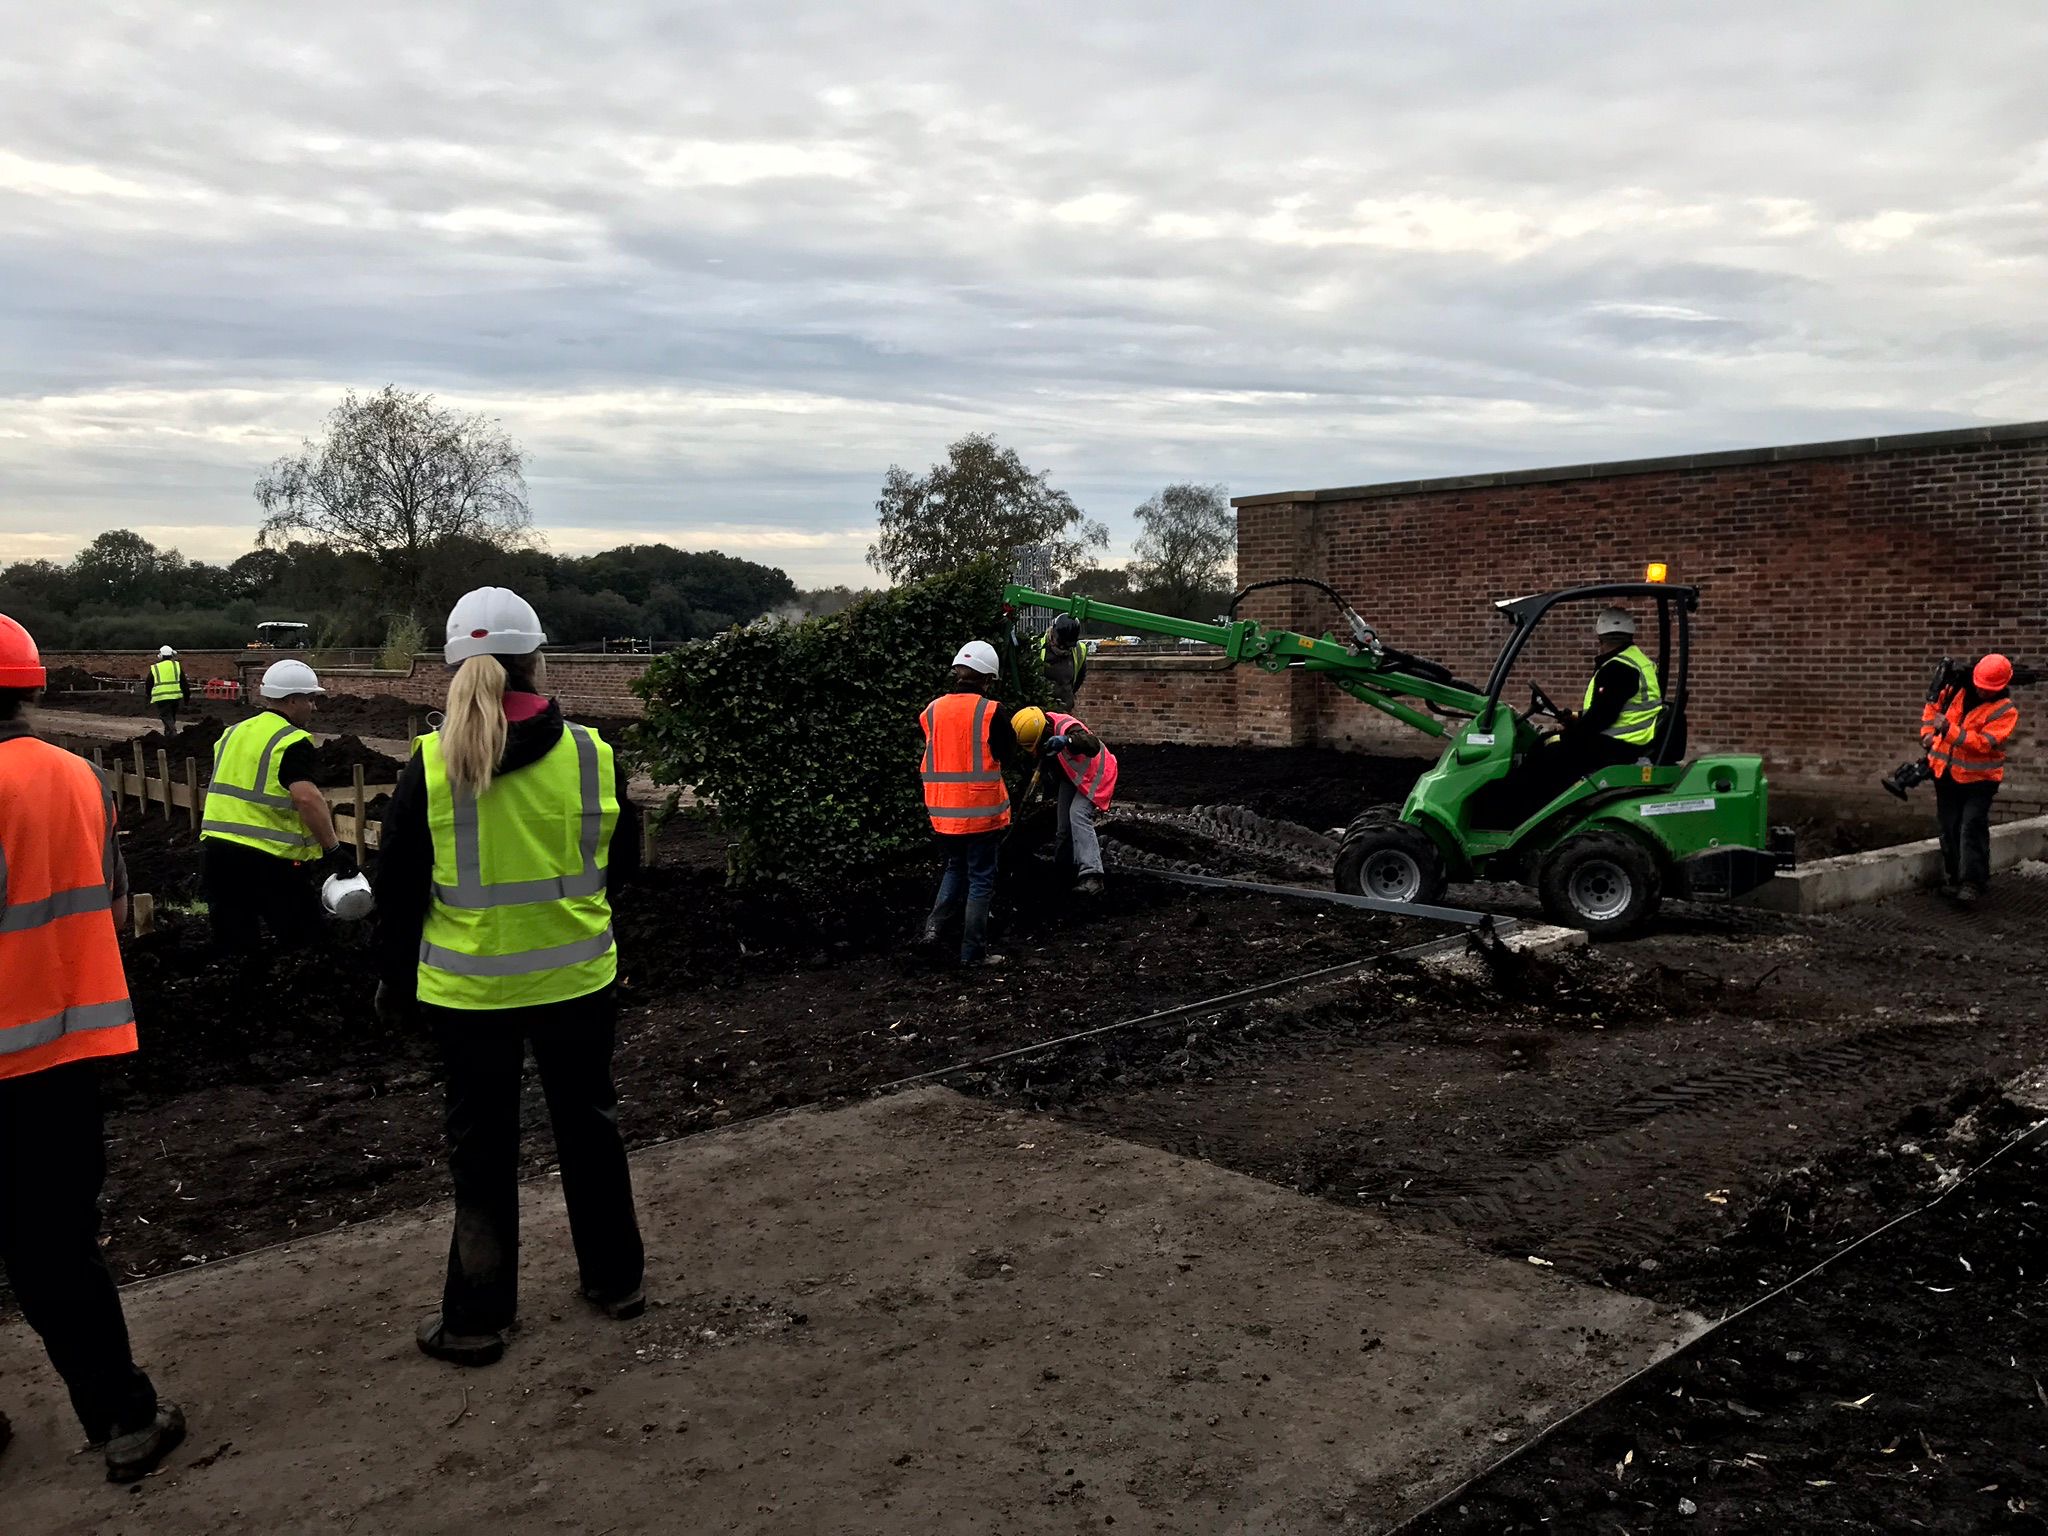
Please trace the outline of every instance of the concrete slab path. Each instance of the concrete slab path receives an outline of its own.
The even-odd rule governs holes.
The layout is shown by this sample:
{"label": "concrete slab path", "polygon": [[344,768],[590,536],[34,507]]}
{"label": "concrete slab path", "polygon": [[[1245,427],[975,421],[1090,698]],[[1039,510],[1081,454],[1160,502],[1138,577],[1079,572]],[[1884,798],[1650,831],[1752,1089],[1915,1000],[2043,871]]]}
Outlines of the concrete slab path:
{"label": "concrete slab path", "polygon": [[929,1089],[834,1112],[799,1113],[650,1150],[635,1159],[655,1303],[639,1322],[611,1324],[578,1303],[557,1184],[528,1190],[522,1327],[504,1364],[468,1373],[419,1356],[411,1334],[435,1299],[447,1231],[444,1212],[382,1222],[133,1287],[126,1296],[140,1356],[191,1415],[191,1441],[135,1492],[104,1485],[34,1339],[18,1321],[0,1332],[0,1392],[18,1435],[0,1461],[0,1526],[32,1533],[522,1532],[1256,1532],[1376,1530],[1554,1414],[1678,1343],[1698,1320],[1467,1249],[1201,1163]]}

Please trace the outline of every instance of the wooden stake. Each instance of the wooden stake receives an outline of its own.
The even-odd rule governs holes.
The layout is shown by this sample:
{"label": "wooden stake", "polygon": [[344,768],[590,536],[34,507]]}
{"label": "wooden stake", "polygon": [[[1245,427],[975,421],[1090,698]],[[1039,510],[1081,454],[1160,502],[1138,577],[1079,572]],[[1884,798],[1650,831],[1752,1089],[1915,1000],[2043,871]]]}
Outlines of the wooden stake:
{"label": "wooden stake", "polygon": [[185,762],[185,780],[188,793],[188,805],[191,830],[197,837],[203,817],[203,800],[198,782],[196,759],[188,757]]}
{"label": "wooden stake", "polygon": [[408,755],[419,734],[419,717],[417,712],[409,713],[408,724]]}
{"label": "wooden stake", "polygon": [[125,775],[123,765],[117,760],[111,769],[109,781],[109,787],[117,813],[120,809],[125,790]]}
{"label": "wooden stake", "polygon": [[155,931],[155,909],[153,895],[149,893],[132,893],[130,899],[133,933],[137,938]]}
{"label": "wooden stake", "polygon": [[133,761],[135,777],[135,791],[139,810],[146,813],[148,802],[147,775],[145,764],[144,750],[138,737],[133,743]]}
{"label": "wooden stake", "polygon": [[643,869],[653,867],[655,860],[655,829],[652,818],[643,811],[640,822],[640,845],[641,865]]}
{"label": "wooden stake", "polygon": [[359,865],[366,850],[366,808],[365,775],[363,766],[359,763],[353,767],[352,776],[354,820],[354,842]]}
{"label": "wooden stake", "polygon": [[169,759],[167,749],[159,748],[156,754],[158,775],[161,785],[162,802],[164,818],[167,822],[172,819],[173,809],[172,783]]}

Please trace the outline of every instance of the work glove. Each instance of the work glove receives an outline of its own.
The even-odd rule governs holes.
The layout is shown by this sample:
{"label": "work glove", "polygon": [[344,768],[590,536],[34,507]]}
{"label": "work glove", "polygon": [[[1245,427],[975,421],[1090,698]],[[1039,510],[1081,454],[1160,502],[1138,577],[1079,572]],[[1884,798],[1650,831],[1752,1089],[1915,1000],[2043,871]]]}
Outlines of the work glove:
{"label": "work glove", "polygon": [[348,843],[339,841],[324,853],[322,861],[329,873],[345,878],[355,875],[358,871],[358,861],[354,850]]}
{"label": "work glove", "polygon": [[1068,738],[1063,734],[1050,737],[1043,744],[1044,750],[1048,753],[1064,752],[1068,745]]}
{"label": "work glove", "polygon": [[417,1016],[417,996],[402,992],[386,981],[380,980],[376,988],[373,1005],[376,1017],[386,1025],[395,1026],[412,1022]]}

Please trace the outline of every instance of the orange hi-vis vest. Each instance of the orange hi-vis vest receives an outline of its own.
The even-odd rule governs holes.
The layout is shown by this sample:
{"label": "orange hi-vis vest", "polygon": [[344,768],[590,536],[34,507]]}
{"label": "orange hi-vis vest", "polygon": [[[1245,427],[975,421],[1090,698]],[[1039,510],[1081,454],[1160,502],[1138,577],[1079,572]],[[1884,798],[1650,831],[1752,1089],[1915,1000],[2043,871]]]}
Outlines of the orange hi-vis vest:
{"label": "orange hi-vis vest", "polygon": [[138,1038],[111,910],[111,885],[117,852],[112,801],[94,769],[81,758],[26,734],[0,741],[0,1078],[17,1077],[80,1060],[135,1052]]}
{"label": "orange hi-vis vest", "polygon": [[936,698],[919,716],[926,743],[921,768],[925,802],[934,831],[948,836],[998,830],[1010,824],[1010,805],[1000,763],[991,750],[990,737],[998,702],[975,693],[955,692]]}
{"label": "orange hi-vis vest", "polygon": [[1958,689],[1944,710],[1931,700],[1924,706],[1921,735],[1930,767],[1937,777],[1948,777],[1956,784],[2002,781],[2005,757],[2004,747],[2017,725],[2017,710],[2010,698],[1992,699],[1970,708],[1965,693]]}

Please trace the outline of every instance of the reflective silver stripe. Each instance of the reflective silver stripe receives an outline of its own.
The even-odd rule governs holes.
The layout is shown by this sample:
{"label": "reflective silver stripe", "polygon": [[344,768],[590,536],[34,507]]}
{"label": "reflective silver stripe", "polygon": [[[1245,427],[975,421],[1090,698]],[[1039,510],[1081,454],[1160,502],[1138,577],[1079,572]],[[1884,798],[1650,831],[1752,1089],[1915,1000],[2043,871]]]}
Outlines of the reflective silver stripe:
{"label": "reflective silver stripe", "polygon": [[614,944],[612,928],[608,925],[601,934],[564,945],[512,954],[484,956],[470,955],[421,942],[418,959],[422,965],[459,975],[498,977],[524,975],[565,968],[600,958],[610,952]]}
{"label": "reflective silver stripe", "polygon": [[294,803],[289,795],[274,795],[215,782],[208,787],[208,794],[217,794],[224,797],[284,809],[292,808]]}
{"label": "reflective silver stripe", "polygon": [[457,885],[434,884],[434,894],[445,906],[473,910],[595,896],[606,890],[606,874],[597,864],[603,821],[599,755],[595,738],[586,727],[566,725],[578,755],[581,816],[579,847],[582,869],[570,874],[523,881],[485,883],[482,878],[478,803],[473,795],[450,787]]}
{"label": "reflective silver stripe", "polygon": [[1078,782],[1078,786],[1082,793],[1092,800],[1093,794],[1105,775],[1107,751],[1103,749],[1097,753],[1088,774]]}
{"label": "reflective silver stripe", "polygon": [[134,1023],[134,1012],[130,1000],[124,998],[116,1001],[70,1007],[55,1015],[0,1029],[0,1055],[14,1054],[51,1043],[70,1033],[120,1027]]}
{"label": "reflective silver stripe", "polygon": [[14,933],[40,927],[62,918],[111,909],[111,899],[106,884],[96,884],[58,892],[38,900],[0,907],[0,933]]}
{"label": "reflective silver stripe", "polygon": [[991,816],[1007,808],[1009,803],[1006,798],[983,805],[944,807],[926,807],[928,815],[935,819],[967,819]]}
{"label": "reflective silver stripe", "polygon": [[988,748],[987,727],[989,718],[995,707],[995,701],[983,697],[976,707],[972,722],[970,743],[973,760],[978,767],[985,771],[998,768]]}
{"label": "reflective silver stripe", "polygon": [[2015,706],[2012,701],[2003,701],[1994,711],[1985,717],[1980,726],[1987,725],[2015,712]]}
{"label": "reflective silver stripe", "polygon": [[284,729],[275,733],[265,745],[257,767],[254,782],[249,788],[259,791],[269,781],[271,764],[280,742],[286,736],[294,733],[297,728],[286,722]]}
{"label": "reflective silver stripe", "polygon": [[302,847],[310,851],[317,850],[317,844],[309,834],[296,834],[238,823],[207,820],[202,822],[201,832],[213,832]]}
{"label": "reflective silver stripe", "polygon": [[1002,782],[1004,775],[999,771],[975,771],[951,773],[925,772],[922,776],[925,783],[963,783],[982,784]]}

